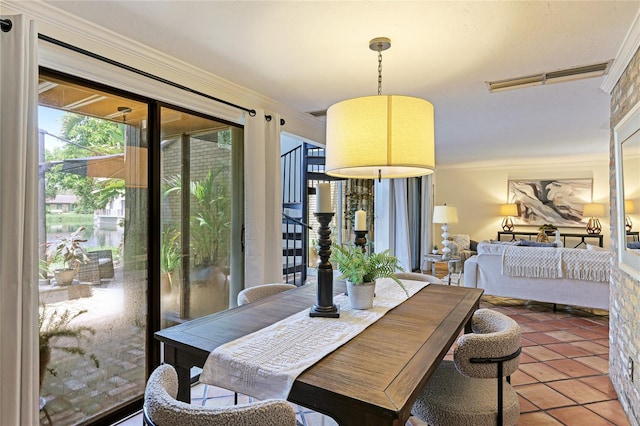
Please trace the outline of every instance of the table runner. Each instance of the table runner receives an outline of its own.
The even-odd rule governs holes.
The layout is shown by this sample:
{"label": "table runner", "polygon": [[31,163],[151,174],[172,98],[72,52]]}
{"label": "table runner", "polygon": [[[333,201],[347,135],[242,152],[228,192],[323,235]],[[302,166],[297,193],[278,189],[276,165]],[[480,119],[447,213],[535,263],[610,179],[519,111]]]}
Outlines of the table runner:
{"label": "table runner", "polygon": [[[286,399],[297,376],[318,361],[357,335],[407,298],[405,292],[390,278],[376,280],[376,295],[373,308],[368,310],[356,310],[351,308],[347,296],[343,295],[334,296],[334,303],[340,307],[340,318],[310,318],[307,309],[253,333],[220,346],[212,351],[204,365],[200,378],[201,382],[231,390],[260,399],[277,398]],[[411,297],[429,283],[421,281],[402,280]]]}

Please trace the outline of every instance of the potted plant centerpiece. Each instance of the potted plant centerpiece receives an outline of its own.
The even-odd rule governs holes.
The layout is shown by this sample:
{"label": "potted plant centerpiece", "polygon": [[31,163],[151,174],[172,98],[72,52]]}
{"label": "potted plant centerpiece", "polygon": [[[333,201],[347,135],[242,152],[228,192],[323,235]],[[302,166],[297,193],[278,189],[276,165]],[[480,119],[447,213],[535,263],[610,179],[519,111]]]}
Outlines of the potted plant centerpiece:
{"label": "potted plant centerpiece", "polygon": [[58,285],[70,285],[75,275],[79,268],[80,264],[87,263],[89,259],[81,243],[88,241],[79,237],[86,228],[82,226],[69,236],[65,236],[52,243],[46,243],[46,256],[48,268],[53,271],[56,281]]}
{"label": "potted plant centerpiece", "polygon": [[395,274],[396,270],[403,271],[398,259],[386,250],[379,253],[364,254],[360,247],[351,245],[347,246],[341,246],[333,244],[330,260],[336,264],[338,269],[342,274],[341,279],[346,279],[348,293],[351,306],[355,309],[368,309],[372,307],[375,289],[375,280],[379,278],[391,278],[409,295],[405,287]]}

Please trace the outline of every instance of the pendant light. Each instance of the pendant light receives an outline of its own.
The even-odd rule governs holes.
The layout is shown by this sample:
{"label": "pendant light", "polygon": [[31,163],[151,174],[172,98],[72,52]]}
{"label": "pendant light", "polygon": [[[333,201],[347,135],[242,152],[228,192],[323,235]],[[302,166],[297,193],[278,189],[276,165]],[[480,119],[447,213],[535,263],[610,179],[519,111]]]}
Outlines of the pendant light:
{"label": "pendant light", "polygon": [[434,113],[433,105],[425,100],[413,97],[394,95],[382,95],[382,51],[387,50],[391,45],[389,38],[374,38],[369,45],[370,49],[378,52],[378,95],[361,97],[347,100],[335,104],[327,110],[326,160],[326,171],[328,175],[345,178],[403,178],[425,175],[435,172]]}

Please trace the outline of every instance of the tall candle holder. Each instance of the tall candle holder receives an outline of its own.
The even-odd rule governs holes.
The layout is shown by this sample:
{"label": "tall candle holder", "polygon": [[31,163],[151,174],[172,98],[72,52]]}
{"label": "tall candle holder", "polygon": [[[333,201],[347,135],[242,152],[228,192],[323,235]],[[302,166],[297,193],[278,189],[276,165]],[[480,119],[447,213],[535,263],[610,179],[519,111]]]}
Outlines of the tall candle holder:
{"label": "tall candle holder", "polygon": [[309,316],[314,317],[339,318],[339,309],[333,302],[333,269],[329,259],[331,255],[331,243],[330,236],[331,232],[329,225],[334,215],[333,211],[328,213],[315,213],[316,218],[320,224],[318,231],[319,238],[318,241],[318,254],[320,259],[318,263],[317,274],[317,295],[316,304],[310,308]]}
{"label": "tall candle holder", "polygon": [[367,242],[366,235],[368,231],[366,230],[354,230],[355,237],[354,242],[355,246],[360,247],[364,255],[366,252],[366,246]]}

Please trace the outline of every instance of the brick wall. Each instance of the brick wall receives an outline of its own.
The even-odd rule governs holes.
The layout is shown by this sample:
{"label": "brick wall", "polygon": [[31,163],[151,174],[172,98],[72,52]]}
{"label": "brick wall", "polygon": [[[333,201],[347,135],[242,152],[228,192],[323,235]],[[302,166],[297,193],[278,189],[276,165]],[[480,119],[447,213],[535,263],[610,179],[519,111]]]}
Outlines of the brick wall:
{"label": "brick wall", "polygon": [[[617,217],[615,210],[617,201],[615,172],[614,140],[612,134],[610,145],[610,203],[612,207],[611,218],[611,246],[614,259],[613,275],[611,289],[610,324],[610,352],[609,356],[610,370],[610,378],[617,392],[621,403],[631,424],[635,426],[640,425],[640,283],[617,267],[618,240]],[[640,49],[631,61],[612,92],[611,105],[611,128],[613,129],[629,110],[640,101]],[[634,361],[634,378],[629,377],[627,364],[629,355]]]}

